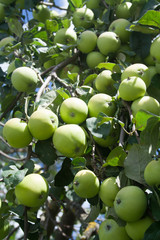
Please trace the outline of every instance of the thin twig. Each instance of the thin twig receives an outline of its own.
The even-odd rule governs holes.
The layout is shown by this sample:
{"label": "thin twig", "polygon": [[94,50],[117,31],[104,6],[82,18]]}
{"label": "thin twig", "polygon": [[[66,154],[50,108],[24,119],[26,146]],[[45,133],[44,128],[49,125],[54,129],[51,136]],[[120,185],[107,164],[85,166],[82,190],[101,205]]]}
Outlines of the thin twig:
{"label": "thin twig", "polygon": [[9,240],[12,235],[19,229],[19,225],[18,227],[14,228],[8,235],[6,239],[7,240]]}
{"label": "thin twig", "polygon": [[56,4],[42,1],[39,3],[50,7],[54,7],[60,10],[66,10],[67,12],[67,9],[61,7],[56,5]]}
{"label": "thin twig", "polygon": [[5,156],[3,157],[10,159],[8,160],[19,161],[25,161],[26,160],[26,156],[25,158],[16,158],[9,155],[0,150],[0,155]]}

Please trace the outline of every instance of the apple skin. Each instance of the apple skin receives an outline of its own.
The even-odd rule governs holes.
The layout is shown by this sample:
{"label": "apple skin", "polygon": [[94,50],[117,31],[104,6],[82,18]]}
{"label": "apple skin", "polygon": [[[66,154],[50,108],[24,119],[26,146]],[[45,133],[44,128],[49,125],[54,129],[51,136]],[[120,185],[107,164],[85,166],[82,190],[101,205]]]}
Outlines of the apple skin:
{"label": "apple skin", "polygon": [[119,87],[119,95],[123,100],[128,101],[133,101],[145,95],[146,91],[146,86],[144,82],[141,78],[134,76],[124,79],[120,84]]}
{"label": "apple skin", "polygon": [[120,19],[117,19],[113,21],[112,22],[110,25],[108,30],[112,32],[115,32],[119,37],[122,43],[127,43],[129,40],[131,32],[128,31],[127,32],[126,27],[130,25],[130,21],[126,20],[128,19],[118,18]]}
{"label": "apple skin", "polygon": [[160,159],[156,160],[153,160],[149,162],[145,168],[144,173],[144,178],[146,183],[150,186],[156,186],[160,185],[160,173],[159,175],[160,169]]}
{"label": "apple skin", "polygon": [[56,150],[57,150],[63,155],[70,158],[78,157],[83,155],[86,149],[87,143],[86,138],[86,134],[82,128],[79,125],[75,124],[66,124],[57,128],[53,135],[53,144]]}
{"label": "apple skin", "polygon": [[97,35],[95,34],[96,33],[90,30],[85,30],[87,31],[83,31],[80,35],[80,36],[77,41],[77,47],[82,53],[86,53],[86,54],[94,50],[96,46],[97,42]]}
{"label": "apple skin", "polygon": [[131,14],[130,9],[132,5],[132,3],[130,2],[125,2],[120,4],[119,4],[116,9],[116,17],[118,18],[122,18],[126,19],[130,18]]}
{"label": "apple skin", "polygon": [[145,216],[145,217],[137,221],[133,222],[128,222],[125,227],[125,229],[127,233],[130,237],[131,239],[138,240],[142,240],[144,239],[144,235],[146,231],[154,221],[149,216]]}
{"label": "apple skin", "polygon": [[86,58],[86,62],[89,68],[93,69],[94,68],[99,64],[103,62],[105,62],[105,56],[101,53],[98,51],[93,51],[89,53],[88,53]]}
{"label": "apple skin", "polygon": [[89,116],[92,117],[97,117],[100,112],[102,112],[107,115],[112,117],[113,116],[114,116],[116,109],[116,105],[114,101],[112,101],[112,97],[110,95],[103,93],[100,93],[96,94],[90,98],[88,104]]}
{"label": "apple skin", "polygon": [[97,40],[97,45],[100,52],[106,56],[110,53],[114,53],[117,52],[121,45],[121,43],[120,39],[116,33],[108,31],[101,33]]}
{"label": "apple skin", "polygon": [[160,61],[160,53],[159,55],[160,47],[160,36],[157,37],[152,41],[150,49],[150,55],[153,57],[154,61]]}
{"label": "apple skin", "polygon": [[98,233],[99,237],[99,240],[114,240],[112,239],[117,240],[130,240],[130,239],[126,232],[124,227],[120,227],[114,219],[107,219],[103,221],[100,225]]}
{"label": "apple skin", "polygon": [[159,115],[160,113],[159,102],[154,98],[150,96],[144,96],[140,98],[139,98],[134,101],[133,102],[131,106],[131,108],[133,116],[135,116],[138,111],[143,110],[148,111],[156,115]]}
{"label": "apple skin", "polygon": [[4,5],[0,3],[0,23],[4,20],[5,16],[5,12]]}
{"label": "apple skin", "polygon": [[81,99],[76,97],[71,97],[66,99],[62,102],[62,103],[60,107],[60,115],[62,119],[65,123],[78,124],[80,124],[86,120],[88,113],[88,107],[86,103]]}
{"label": "apple skin", "polygon": [[52,137],[53,133],[54,133],[58,126],[58,118],[56,114],[50,110],[48,109],[43,108],[39,108],[39,109],[32,113],[32,114],[29,119],[28,126],[31,133],[34,138],[40,140],[45,140],[51,137]]}
{"label": "apple skin", "polygon": [[32,13],[33,13],[33,15],[34,19],[38,20],[40,22],[45,23],[47,19],[50,19],[50,11],[48,7],[42,4],[43,5],[40,5],[36,6],[36,10],[35,8]]}
{"label": "apple skin", "polygon": [[62,28],[58,30],[55,35],[54,39],[54,43],[57,43],[67,45],[75,44],[77,41],[77,35],[75,31],[73,29],[69,28]]}
{"label": "apple skin", "polygon": [[86,3],[87,8],[93,9],[97,9],[99,7],[100,1],[101,0],[87,0]]}
{"label": "apple skin", "polygon": [[78,8],[74,11],[73,16],[73,23],[76,28],[81,27],[85,28],[86,29],[91,27],[93,23],[94,15],[93,11],[91,9],[87,8]]}
{"label": "apple skin", "polygon": [[112,72],[109,70],[104,70],[99,74],[98,74],[97,78],[95,80],[95,86],[97,90],[101,93],[105,93],[109,95],[114,96],[116,94],[117,90],[114,86],[115,82],[112,77]]}
{"label": "apple skin", "polygon": [[89,170],[79,170],[81,171],[77,172],[74,178],[73,183],[73,187],[75,192],[79,197],[84,198],[91,198],[97,195],[99,191],[99,184],[100,186],[99,180],[96,175],[95,175],[93,171]]}
{"label": "apple skin", "polygon": [[25,176],[23,180],[15,187],[15,194],[19,204],[21,204],[25,206],[33,208],[37,208],[43,205],[46,200],[48,196],[49,190],[49,186],[47,181],[44,177],[39,174],[33,173],[30,174]]}
{"label": "apple skin", "polygon": [[127,78],[129,77],[136,76],[140,78],[145,82],[147,88],[149,86],[151,81],[150,80],[149,70],[147,66],[145,64],[139,63],[135,63],[131,65],[126,68],[122,73],[121,77],[121,81],[122,81]]}
{"label": "apple skin", "polygon": [[15,148],[20,148],[27,147],[30,143],[32,140],[32,136],[29,130],[27,123],[18,118],[10,118],[5,124],[3,128],[3,136],[6,141],[7,139],[7,141],[10,145],[11,146]]}
{"label": "apple skin", "polygon": [[145,194],[142,189],[136,186],[135,186],[129,185],[131,186],[126,186],[121,189],[120,189],[115,198],[114,204],[114,208],[116,213],[118,217],[127,222],[133,222],[139,220],[144,214],[146,210],[147,206],[147,198]]}
{"label": "apple skin", "polygon": [[22,92],[29,92],[34,90],[36,86],[38,81],[38,77],[35,71],[32,69],[28,67],[18,67],[20,68],[16,68],[12,73],[11,77],[11,81],[13,85],[13,86],[17,91]]}
{"label": "apple skin", "polygon": [[110,177],[106,179],[101,183],[99,193],[100,198],[105,205],[109,207],[113,207],[114,203],[113,205],[116,196],[119,190],[118,184],[116,182],[116,178],[114,177]]}

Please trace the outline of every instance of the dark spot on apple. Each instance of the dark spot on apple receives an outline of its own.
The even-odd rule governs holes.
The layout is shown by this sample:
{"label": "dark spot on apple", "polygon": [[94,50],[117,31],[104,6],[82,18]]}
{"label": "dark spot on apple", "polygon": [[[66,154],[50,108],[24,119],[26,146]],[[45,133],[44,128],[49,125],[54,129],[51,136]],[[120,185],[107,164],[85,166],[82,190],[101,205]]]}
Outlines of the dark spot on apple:
{"label": "dark spot on apple", "polygon": [[75,113],[73,112],[71,112],[70,115],[71,117],[75,117]]}
{"label": "dark spot on apple", "polygon": [[110,230],[111,229],[111,225],[107,224],[106,227],[107,230]]}
{"label": "dark spot on apple", "polygon": [[138,69],[138,74],[141,76],[145,75],[144,74],[144,72],[141,68],[139,71]]}
{"label": "dark spot on apple", "polygon": [[116,201],[117,204],[120,204],[121,202],[120,198],[119,200],[118,198]]}
{"label": "dark spot on apple", "polygon": [[130,77],[128,77],[127,79],[129,82],[130,78]]}
{"label": "dark spot on apple", "polygon": [[115,29],[115,27],[112,27],[112,31],[116,30]]}
{"label": "dark spot on apple", "polygon": [[76,186],[80,185],[79,184],[79,182],[78,181],[74,181],[73,185],[74,184]]}
{"label": "dark spot on apple", "polygon": [[39,197],[39,199],[43,199],[44,197],[44,193],[41,193]]}

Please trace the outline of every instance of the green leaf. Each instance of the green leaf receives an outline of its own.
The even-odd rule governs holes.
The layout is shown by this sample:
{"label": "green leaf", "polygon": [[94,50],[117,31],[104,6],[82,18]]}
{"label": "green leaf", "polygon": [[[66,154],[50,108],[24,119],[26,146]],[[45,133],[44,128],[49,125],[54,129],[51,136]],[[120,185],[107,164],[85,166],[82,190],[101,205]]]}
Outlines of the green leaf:
{"label": "green leaf", "polygon": [[155,74],[153,78],[151,79],[151,83],[147,89],[147,94],[148,92],[149,96],[151,96],[155,98],[160,102],[160,83],[159,78],[160,80],[160,74]]}
{"label": "green leaf", "polygon": [[55,92],[57,91],[51,90],[42,95],[39,102],[38,101],[38,106],[40,106],[46,108],[55,100],[58,94]]}
{"label": "green leaf", "polygon": [[97,137],[99,138],[103,138],[105,139],[109,134],[111,130],[111,123],[112,122],[108,121],[101,123],[101,119],[99,122],[99,119],[95,117],[91,117],[93,118],[88,118],[86,121],[86,125],[88,129],[91,133],[92,135]]}
{"label": "green leaf", "polygon": [[124,161],[127,155],[126,153],[121,146],[117,146],[119,147],[114,148],[109,154],[106,160],[106,163],[102,165],[104,166],[102,167],[105,167],[109,165],[112,166],[123,166]]}
{"label": "green leaf", "polygon": [[77,8],[81,8],[83,6],[82,1],[83,0],[70,0],[76,9]]}
{"label": "green leaf", "polygon": [[124,168],[125,174],[128,178],[133,180],[142,184],[146,184],[144,178],[144,170],[147,164],[152,160],[152,156],[151,156],[146,148],[142,146],[137,144],[133,144],[133,145],[130,150],[127,157],[126,158],[124,162]]}
{"label": "green leaf", "polygon": [[144,236],[143,240],[154,240],[152,239],[157,240],[159,240],[160,238],[160,221],[152,223],[150,227],[147,229],[144,235]]}
{"label": "green leaf", "polygon": [[154,116],[153,114],[142,110],[141,110],[137,112],[135,117],[136,123],[136,129],[140,131],[143,131],[147,125],[147,123],[148,119]]}
{"label": "green leaf", "polygon": [[150,154],[155,154],[157,149],[159,145],[159,133],[160,121],[160,117],[156,116],[148,119],[146,128],[141,132],[140,139],[140,143],[147,149]]}
{"label": "green leaf", "polygon": [[10,31],[16,35],[17,37],[21,38],[21,37],[23,33],[23,28],[19,20],[15,18],[8,18],[8,20],[7,20]]}
{"label": "green leaf", "polygon": [[143,25],[146,25],[158,28],[160,28],[159,24],[160,20],[160,12],[158,11],[153,10],[149,10],[140,18],[141,19],[137,22]]}
{"label": "green leaf", "polygon": [[97,65],[99,66],[95,67],[100,69],[104,68],[113,72],[115,72],[120,73],[121,71],[119,65],[114,63],[106,62],[108,63],[101,63]]}
{"label": "green leaf", "polygon": [[61,170],[56,174],[55,179],[55,186],[58,187],[66,186],[70,184],[73,180],[74,176],[71,170],[71,160],[69,158],[65,158],[63,162]]}
{"label": "green leaf", "polygon": [[[160,221],[160,206],[159,202],[160,198],[160,194],[156,193],[156,189],[155,191],[152,192],[154,193],[149,194],[149,201],[150,205],[149,203],[149,208],[151,211],[153,217],[156,221]],[[158,191],[159,193],[159,190]]]}
{"label": "green leaf", "polygon": [[44,164],[49,166],[54,164],[54,163],[57,158],[57,157],[54,147],[53,149],[52,141],[51,139],[47,139],[47,140],[38,141],[35,146],[35,152],[38,156],[39,158]]}
{"label": "green leaf", "polygon": [[73,159],[72,162],[72,166],[75,168],[82,168],[82,169],[86,167],[86,159],[83,157],[77,157]]}
{"label": "green leaf", "polygon": [[97,74],[92,74],[88,76],[87,76],[84,81],[84,85],[86,85],[93,82],[96,78],[97,76]]}
{"label": "green leaf", "polygon": [[57,32],[59,28],[58,22],[55,20],[51,20],[47,19],[45,23],[46,30],[50,33]]}

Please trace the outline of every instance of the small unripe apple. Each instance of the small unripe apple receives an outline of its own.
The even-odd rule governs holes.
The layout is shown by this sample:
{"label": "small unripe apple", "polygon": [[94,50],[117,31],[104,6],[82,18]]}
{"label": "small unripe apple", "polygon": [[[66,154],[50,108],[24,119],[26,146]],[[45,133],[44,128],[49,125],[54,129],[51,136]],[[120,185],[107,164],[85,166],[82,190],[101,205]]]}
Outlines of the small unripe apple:
{"label": "small unripe apple", "polygon": [[34,19],[38,20],[40,22],[45,23],[47,19],[50,19],[50,12],[49,8],[45,5],[41,4],[43,5],[39,5],[36,7],[37,8],[33,10],[33,15]]}
{"label": "small unripe apple", "polygon": [[61,126],[56,129],[53,135],[53,144],[56,150],[62,154],[64,156],[71,158],[77,157],[83,155],[86,149],[87,144],[86,139],[86,134],[82,128],[79,125],[75,124],[66,124]]}
{"label": "small unripe apple", "polygon": [[107,219],[103,221],[100,225],[98,233],[99,237],[99,240],[130,240],[129,236],[128,236],[124,227],[120,227],[114,219]]}
{"label": "small unripe apple", "polygon": [[96,67],[99,64],[103,62],[105,62],[105,56],[101,53],[98,51],[93,51],[89,53],[88,53],[86,58],[86,62],[89,68],[91,68],[91,69]]}
{"label": "small unripe apple", "polygon": [[83,31],[80,35],[80,36],[77,41],[77,48],[83,53],[88,53],[94,50],[96,46],[97,42],[97,37],[96,33],[90,30],[85,30],[87,31]]}
{"label": "small unripe apple", "polygon": [[27,147],[30,143],[32,140],[32,136],[29,130],[27,123],[18,118],[13,118],[9,120],[8,120],[5,124],[3,128],[3,136],[12,147],[16,148],[20,148]]}
{"label": "small unripe apple", "polygon": [[131,32],[126,30],[127,26],[129,26],[131,24],[130,21],[126,20],[128,19],[119,18],[119,19],[114,20],[110,25],[108,30],[112,32],[115,32],[119,37],[122,43],[127,43],[129,40]]}
{"label": "small unripe apple", "polygon": [[123,18],[127,19],[130,18],[131,14],[130,7],[131,9],[132,3],[130,2],[124,2],[122,3],[117,6],[116,13],[116,17],[119,18]]}
{"label": "small unripe apple", "polygon": [[96,175],[95,175],[93,171],[87,170],[80,170],[75,176],[73,182],[73,187],[75,192],[79,197],[84,198],[91,198],[97,195],[99,191],[99,180]]}
{"label": "small unripe apple", "polygon": [[4,5],[0,3],[0,23],[4,20],[5,14],[5,12]]}
{"label": "small unripe apple", "polygon": [[99,92],[108,94],[112,96],[116,94],[117,91],[114,85],[115,83],[115,82],[112,77],[112,72],[109,70],[104,70],[100,73],[99,73],[95,80],[95,86],[96,88]]}
{"label": "small unripe apple", "polygon": [[159,102],[154,98],[150,96],[144,96],[142,97],[137,99],[133,101],[133,104],[132,102],[131,108],[133,116],[135,116],[138,111],[143,110],[148,111],[156,115],[159,115],[160,113]]}
{"label": "small unripe apple", "polygon": [[136,240],[140,240],[144,239],[144,235],[146,231],[154,221],[153,219],[148,216],[146,216],[141,219],[137,221],[133,222],[128,222],[125,227],[125,229],[130,238]]}
{"label": "small unripe apple", "polygon": [[110,177],[106,179],[101,183],[100,188],[99,194],[100,198],[105,205],[109,207],[112,207],[116,196],[119,190],[118,183],[117,185],[116,178],[114,177]]}
{"label": "small unripe apple", "polygon": [[140,78],[145,82],[147,88],[149,86],[151,81],[150,80],[149,71],[148,67],[144,64],[140,63],[135,63],[133,64],[132,64],[125,69],[122,73],[121,77],[121,81],[122,81],[127,78],[129,77],[136,76]]}
{"label": "small unripe apple", "polygon": [[87,0],[86,3],[87,8],[93,9],[97,9],[99,7],[100,1],[101,0]]}
{"label": "small unripe apple", "polygon": [[118,217],[125,221],[129,222],[133,222],[139,220],[144,214],[146,210],[147,206],[147,198],[143,190],[140,188],[139,187],[130,185],[131,186],[126,186],[121,189],[120,189],[115,198],[114,204],[114,208],[116,213]]}
{"label": "small unripe apple", "polygon": [[103,93],[98,93],[91,97],[88,103],[89,116],[92,117],[97,117],[100,112],[101,112],[109,116],[114,116],[114,114],[116,110],[116,105],[114,101],[113,101],[111,96],[107,94]]}
{"label": "small unripe apple", "polygon": [[145,168],[144,173],[144,178],[146,182],[149,186],[156,186],[160,185],[160,159],[156,160],[153,160],[149,162]]}
{"label": "small unripe apple", "polygon": [[22,181],[15,187],[15,194],[19,204],[21,204],[28,207],[34,208],[39,207],[44,204],[48,196],[49,188],[47,180],[42,176],[40,174],[32,173],[33,174],[26,175]]}
{"label": "small unripe apple", "polygon": [[120,84],[119,87],[119,95],[123,100],[128,101],[134,101],[136,99],[141,97],[145,95],[146,91],[146,85],[142,79],[138,77],[134,76],[124,79]]}
{"label": "small unripe apple", "polygon": [[73,29],[69,28],[62,28],[58,30],[55,35],[54,39],[54,43],[57,43],[67,45],[75,44],[77,40],[77,35],[75,31]]}
{"label": "small unripe apple", "polygon": [[73,23],[76,28],[81,27],[85,28],[86,29],[91,27],[93,23],[94,15],[93,11],[91,9],[87,8],[78,8],[74,11],[73,16]]}
{"label": "small unripe apple", "polygon": [[107,56],[108,54],[117,52],[120,47],[121,43],[120,39],[116,33],[108,31],[101,33],[97,40],[97,44],[99,51],[103,54]]}
{"label": "small unripe apple", "polygon": [[11,81],[13,85],[13,86],[17,91],[22,92],[29,92],[34,90],[36,86],[38,81],[38,77],[35,71],[32,69],[28,67],[18,67],[20,68],[16,68],[12,73],[11,77]]}
{"label": "small unripe apple", "polygon": [[58,125],[58,118],[56,114],[50,110],[48,109],[43,108],[39,108],[39,109],[32,113],[32,114],[29,119],[28,126],[31,133],[33,137],[39,140],[45,140],[51,137],[56,129],[57,129]]}
{"label": "small unripe apple", "polygon": [[150,55],[153,57],[154,61],[160,61],[160,53],[159,55],[160,47],[160,36],[159,35],[154,39],[153,40],[151,44],[150,51]]}
{"label": "small unripe apple", "polygon": [[62,103],[60,107],[60,115],[63,121],[67,123],[69,123],[80,124],[86,120],[88,113],[88,107],[86,103],[81,99],[76,97],[71,97],[66,99],[62,102]]}

